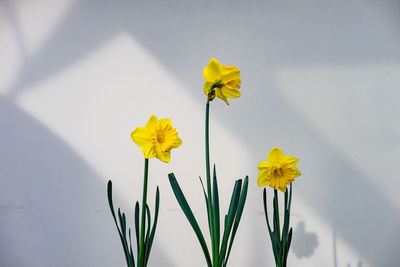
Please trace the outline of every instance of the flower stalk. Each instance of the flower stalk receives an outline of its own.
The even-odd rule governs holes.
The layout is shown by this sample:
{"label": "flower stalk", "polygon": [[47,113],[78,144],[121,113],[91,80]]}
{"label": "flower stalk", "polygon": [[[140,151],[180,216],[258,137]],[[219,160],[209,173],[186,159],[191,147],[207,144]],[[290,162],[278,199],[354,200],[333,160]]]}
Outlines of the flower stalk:
{"label": "flower stalk", "polygon": [[[140,236],[139,251],[139,255],[141,266],[145,266],[144,263],[144,244],[145,224],[146,218],[145,216],[146,210],[142,208],[141,222],[141,226],[140,231],[141,229]],[[142,207],[147,207],[147,202],[146,204],[147,196],[147,191],[148,175],[148,171],[149,159],[145,158],[144,176],[143,191]]]}
{"label": "flower stalk", "polygon": [[148,180],[149,166],[149,159],[154,157],[164,162],[169,162],[171,157],[170,153],[171,149],[177,148],[182,144],[182,140],[178,137],[178,133],[172,126],[171,119],[164,119],[158,120],[156,116],[152,115],[147,123],[145,127],[137,127],[131,134],[131,138],[138,146],[142,147],[142,152],[145,158],[144,171],[142,200],[141,213],[139,203],[137,200],[134,211],[134,231],[136,238],[136,262],[132,244],[131,229],[127,227],[126,215],[118,209],[118,216],[116,216],[112,195],[112,184],[111,179],[108,183],[107,190],[108,202],[122,245],[126,261],[127,267],[146,267],[148,263],[157,225],[158,219],[160,195],[158,185],[157,187],[155,201],[155,212],[153,225],[151,221],[150,209],[147,203]]}
{"label": "flower stalk", "polygon": [[284,221],[281,233],[281,228],[279,214],[279,205],[278,194],[276,189],[274,189],[273,206],[273,230],[271,228],[268,216],[267,201],[267,195],[265,187],[263,193],[263,197],[264,209],[267,225],[268,231],[270,236],[276,267],[287,267],[287,259],[291,243],[292,237],[292,226],[289,230],[290,218],[290,214],[292,195],[292,185],[290,185],[290,192],[286,191],[284,198]]}
{"label": "flower stalk", "polygon": [[[287,260],[292,238],[292,228],[289,229],[290,221],[290,213],[292,197],[292,181],[301,174],[296,165],[300,159],[294,157],[285,155],[279,148],[275,147],[269,152],[267,157],[269,161],[261,161],[258,167],[259,171],[258,180],[258,186],[264,186],[268,185],[274,189],[273,206],[273,220],[272,229],[268,218],[267,199],[266,189],[263,190],[263,198],[264,210],[269,234],[273,250],[276,267],[287,267]],[[283,207],[284,213],[283,224],[281,229],[279,206],[278,189],[284,193],[284,203]],[[289,193],[287,189],[287,185],[290,185]]]}
{"label": "flower stalk", "polygon": [[204,69],[203,73],[206,79],[204,87],[204,91],[207,96],[205,119],[205,148],[207,189],[205,189],[201,177],[200,180],[203,190],[207,211],[209,231],[211,242],[211,251],[210,251],[203,234],[173,172],[169,174],[169,180],[176,198],[181,208],[192,227],[197,237],[204,254],[206,262],[208,267],[226,267],[244,207],[247,195],[248,183],[248,176],[244,180],[240,179],[235,181],[234,187],[228,211],[225,217],[223,231],[221,234],[220,223],[219,196],[216,169],[214,164],[213,175],[211,178],[209,135],[210,102],[217,96],[228,104],[227,97],[235,98],[240,96],[238,89],[240,86],[239,72],[235,66],[230,67],[222,65],[213,58],[206,69]]}

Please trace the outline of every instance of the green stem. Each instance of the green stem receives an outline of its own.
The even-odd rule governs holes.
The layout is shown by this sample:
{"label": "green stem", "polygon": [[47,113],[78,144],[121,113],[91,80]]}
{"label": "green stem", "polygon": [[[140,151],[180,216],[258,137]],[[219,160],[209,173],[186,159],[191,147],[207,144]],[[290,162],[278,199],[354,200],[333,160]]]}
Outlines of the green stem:
{"label": "green stem", "polygon": [[206,166],[207,184],[208,202],[209,210],[208,208],[208,213],[210,228],[210,234],[212,246],[212,251],[213,267],[217,267],[218,259],[218,251],[219,249],[217,244],[216,243],[215,231],[214,227],[214,213],[212,205],[211,181],[210,167],[209,144],[209,108],[210,104],[207,100],[206,108],[205,131],[205,146]]}
{"label": "green stem", "polygon": [[275,217],[277,224],[277,235],[278,239],[277,239],[279,243],[281,241],[280,228],[279,211],[278,196],[277,191],[278,190],[274,189],[274,195],[276,202],[276,206],[275,213],[276,219]]}
{"label": "green stem", "polygon": [[141,220],[140,239],[138,261],[138,267],[144,267],[145,262],[144,261],[144,245],[145,225],[146,210],[147,202],[146,204],[147,193],[148,173],[148,169],[149,159],[145,158],[144,177],[143,191],[142,210]]}

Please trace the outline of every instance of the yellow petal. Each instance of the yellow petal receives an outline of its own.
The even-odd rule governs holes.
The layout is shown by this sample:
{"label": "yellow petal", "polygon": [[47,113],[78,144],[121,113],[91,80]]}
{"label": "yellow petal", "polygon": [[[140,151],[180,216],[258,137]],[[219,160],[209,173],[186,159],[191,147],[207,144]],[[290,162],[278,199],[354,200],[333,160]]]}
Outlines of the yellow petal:
{"label": "yellow petal", "polygon": [[297,164],[299,160],[300,159],[290,156],[285,156],[285,163],[293,166]]}
{"label": "yellow petal", "polygon": [[229,86],[225,85],[219,90],[221,90],[224,96],[231,98],[237,98],[241,96],[240,90],[239,92],[237,89],[229,88]]}
{"label": "yellow petal", "polygon": [[238,70],[236,71],[232,71],[224,75],[222,75],[221,80],[224,83],[226,83],[234,80],[239,79],[240,75],[240,71]]}
{"label": "yellow petal", "polygon": [[227,85],[233,88],[239,89],[241,86],[241,79],[239,79],[241,78],[237,79],[227,82],[226,85]]}
{"label": "yellow petal", "polygon": [[213,83],[217,80],[221,79],[222,69],[222,67],[220,63],[214,58],[212,58],[209,62],[207,68],[206,66],[203,70],[203,75],[206,81],[213,82]]}
{"label": "yellow petal", "polygon": [[142,149],[142,152],[145,158],[150,159],[148,158],[152,158],[156,156],[156,150],[155,146],[150,143],[148,143],[144,145]]}
{"label": "yellow petal", "polygon": [[259,170],[265,169],[268,170],[270,168],[271,164],[270,162],[266,161],[261,161],[257,167]]}
{"label": "yellow petal", "polygon": [[279,163],[283,161],[285,157],[284,153],[278,148],[276,147],[272,149],[271,150],[267,157],[269,161],[273,162],[274,163]]}
{"label": "yellow petal", "polygon": [[286,191],[286,187],[287,189],[286,183],[285,185],[278,188],[281,192],[285,193]]}
{"label": "yellow petal", "polygon": [[182,143],[182,142],[181,138],[177,137],[177,141],[174,147],[172,148],[178,148]]}
{"label": "yellow petal", "polygon": [[301,172],[295,167],[294,168],[294,176],[296,177],[301,176]]}
{"label": "yellow petal", "polygon": [[238,71],[238,69],[235,65],[231,66],[222,65],[221,63],[222,69],[222,73],[224,74],[234,71]]}
{"label": "yellow petal", "polygon": [[156,116],[155,115],[151,115],[151,116],[145,126],[147,128],[152,128],[156,125],[158,120]]}
{"label": "yellow petal", "polygon": [[156,157],[160,160],[167,163],[170,162],[170,152],[157,151],[157,153]]}
{"label": "yellow petal", "polygon": [[148,131],[145,127],[138,127],[131,133],[131,137],[132,139],[138,146],[143,147],[146,143],[150,142],[150,135]]}
{"label": "yellow petal", "polygon": [[257,180],[258,186],[261,187],[269,185],[270,181],[269,177],[268,176],[266,171],[263,170],[259,172]]}
{"label": "yellow petal", "polygon": [[157,122],[161,125],[162,129],[172,128],[172,123],[170,119],[161,119]]}
{"label": "yellow petal", "polygon": [[221,90],[221,88],[216,88],[215,90],[216,96],[224,101],[225,101],[226,104],[229,105],[229,103],[226,96],[225,96]]}

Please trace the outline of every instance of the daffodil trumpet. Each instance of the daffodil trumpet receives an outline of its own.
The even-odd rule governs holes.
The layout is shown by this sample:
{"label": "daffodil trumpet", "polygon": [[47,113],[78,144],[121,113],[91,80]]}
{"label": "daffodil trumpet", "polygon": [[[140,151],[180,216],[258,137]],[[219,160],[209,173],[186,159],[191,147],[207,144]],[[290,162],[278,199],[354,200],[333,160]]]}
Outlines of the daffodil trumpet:
{"label": "daffodil trumpet", "polygon": [[[200,177],[200,180],[203,190],[207,210],[209,231],[211,242],[211,254],[202,232],[192,211],[179,185],[174,173],[169,173],[169,180],[174,193],[177,200],[186,217],[191,225],[197,237],[203,252],[208,267],[226,267],[244,207],[247,195],[248,183],[248,178],[236,180],[234,186],[230,204],[224,222],[223,232],[221,234],[218,185],[215,164],[213,170],[212,182],[211,179],[209,137],[209,115],[210,103],[216,95],[228,104],[226,95],[224,95],[224,91],[216,90],[223,88],[222,82],[225,81],[219,76],[229,74],[227,69],[232,70],[235,75],[235,79],[239,81],[234,84],[240,88],[240,80],[238,74],[239,72],[235,66],[224,68],[213,58],[203,73],[206,79],[205,87],[204,91],[207,97],[205,120],[205,145],[207,190],[206,190]],[[206,69],[211,65],[212,70]],[[229,82],[233,80],[224,79]],[[226,85],[226,90],[230,90]]]}
{"label": "daffodil trumpet", "polygon": [[108,183],[107,190],[108,202],[122,245],[126,261],[127,267],[146,267],[148,263],[151,250],[156,230],[158,220],[160,196],[159,189],[157,185],[155,201],[155,211],[153,225],[151,221],[150,209],[147,203],[147,195],[149,162],[149,158],[155,157],[164,162],[170,162],[170,150],[179,147],[183,141],[178,137],[176,129],[172,128],[172,122],[168,119],[164,119],[158,120],[156,116],[152,115],[147,123],[145,127],[140,127],[136,129],[131,133],[131,137],[134,142],[142,148],[142,152],[145,158],[142,201],[141,210],[138,200],[136,203],[134,213],[134,218],[136,242],[136,262],[132,245],[131,229],[127,227],[127,222],[125,213],[118,208],[118,212],[116,216],[112,195],[112,184],[111,179]]}

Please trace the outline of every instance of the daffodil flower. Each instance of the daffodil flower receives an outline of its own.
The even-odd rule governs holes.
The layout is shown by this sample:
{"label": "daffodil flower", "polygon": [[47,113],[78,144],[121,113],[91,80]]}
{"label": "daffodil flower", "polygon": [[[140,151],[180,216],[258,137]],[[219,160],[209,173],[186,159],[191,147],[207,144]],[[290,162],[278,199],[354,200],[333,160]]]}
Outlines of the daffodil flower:
{"label": "daffodil flower", "polygon": [[156,116],[152,115],[147,123],[144,127],[139,127],[132,132],[131,135],[132,140],[140,147],[142,147],[142,152],[145,158],[147,159],[155,157],[164,162],[170,162],[170,153],[171,149],[177,148],[182,144],[182,140],[178,137],[178,133],[175,128],[172,127],[172,123],[170,119],[162,119],[158,120]]}
{"label": "daffodil flower", "polygon": [[213,57],[209,62],[207,67],[203,68],[203,74],[205,79],[204,88],[204,93],[209,96],[209,101],[213,100],[215,96],[223,100],[226,104],[230,105],[227,98],[237,98],[241,96],[239,89],[241,87],[241,83],[240,72],[236,66],[226,66],[221,64]]}
{"label": "daffodil flower", "polygon": [[289,156],[285,156],[283,152],[279,148],[275,147],[269,153],[267,157],[269,161],[261,161],[259,165],[258,164],[259,173],[257,181],[259,187],[267,186],[268,185],[275,189],[278,189],[283,192],[286,192],[286,187],[297,177],[301,175],[300,171],[295,167],[299,160],[297,158]]}

